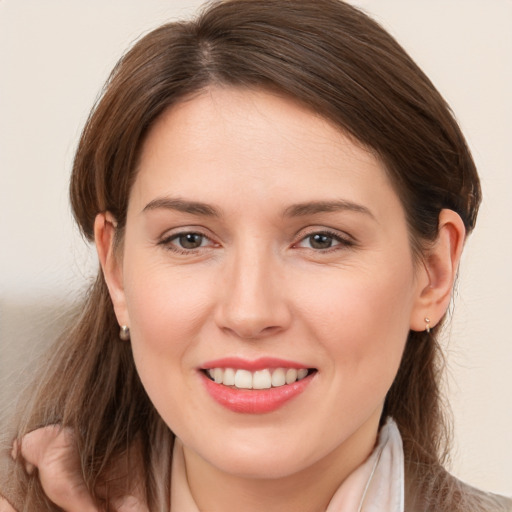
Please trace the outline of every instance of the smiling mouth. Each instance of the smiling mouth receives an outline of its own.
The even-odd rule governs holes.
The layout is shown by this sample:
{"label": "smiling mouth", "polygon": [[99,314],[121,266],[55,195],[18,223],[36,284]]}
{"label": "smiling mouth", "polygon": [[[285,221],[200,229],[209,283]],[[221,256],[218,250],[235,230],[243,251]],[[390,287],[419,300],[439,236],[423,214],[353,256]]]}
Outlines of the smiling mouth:
{"label": "smiling mouth", "polygon": [[210,380],[216,383],[235,389],[248,389],[261,390],[280,387],[292,384],[301,380],[312,374],[317,369],[311,368],[286,368],[264,369],[255,371],[251,371],[243,369],[225,368],[215,367],[203,371]]}

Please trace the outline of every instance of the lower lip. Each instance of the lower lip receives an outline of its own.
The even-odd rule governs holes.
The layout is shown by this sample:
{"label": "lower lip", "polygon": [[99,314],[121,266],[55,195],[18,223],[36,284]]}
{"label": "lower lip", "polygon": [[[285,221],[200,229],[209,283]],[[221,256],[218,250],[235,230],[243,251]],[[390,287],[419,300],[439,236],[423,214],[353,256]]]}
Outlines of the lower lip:
{"label": "lower lip", "polygon": [[310,383],[313,377],[316,372],[294,383],[278,387],[261,390],[238,389],[222,385],[214,382],[205,375],[201,373],[205,387],[212,398],[221,405],[234,412],[249,414],[259,414],[268,413],[277,410],[289,401],[301,394]]}

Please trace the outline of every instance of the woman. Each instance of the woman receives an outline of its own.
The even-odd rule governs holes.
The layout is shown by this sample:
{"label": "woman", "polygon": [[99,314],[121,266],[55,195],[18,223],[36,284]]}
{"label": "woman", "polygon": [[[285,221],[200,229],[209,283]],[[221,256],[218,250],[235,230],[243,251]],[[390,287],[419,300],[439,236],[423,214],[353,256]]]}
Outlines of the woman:
{"label": "woman", "polygon": [[[16,427],[15,463],[2,490],[16,510],[53,510],[47,495],[58,505],[59,486],[78,485],[88,507],[129,507],[118,499],[132,494],[141,510],[177,510],[372,510],[510,510],[510,502],[465,488],[442,469],[447,436],[439,394],[439,350],[436,337],[448,306],[464,240],[474,227],[480,199],[478,176],[463,137],[444,102],[431,83],[390,36],[359,11],[336,0],[305,1],[235,0],[211,5],[196,21],[162,26],[138,42],[118,64],[84,130],[72,170],[71,197],[75,217],[84,234],[96,243],[102,269],[85,305],[47,363],[48,369],[29,392],[32,406],[22,410]],[[31,460],[30,441],[36,432],[36,446],[47,446],[67,478],[48,482],[51,471],[39,464],[40,473],[26,470],[23,459]]]}

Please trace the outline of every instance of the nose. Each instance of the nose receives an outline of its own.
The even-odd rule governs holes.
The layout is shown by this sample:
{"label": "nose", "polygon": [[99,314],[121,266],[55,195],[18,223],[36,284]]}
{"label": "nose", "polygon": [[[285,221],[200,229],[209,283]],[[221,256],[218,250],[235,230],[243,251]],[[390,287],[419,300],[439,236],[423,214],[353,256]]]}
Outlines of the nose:
{"label": "nose", "polygon": [[224,331],[245,339],[256,339],[265,338],[280,333],[288,328],[292,317],[286,294],[287,286],[277,257],[269,250],[252,248],[238,251],[227,261],[224,276],[224,281],[221,285],[221,297],[216,310],[216,323]]}

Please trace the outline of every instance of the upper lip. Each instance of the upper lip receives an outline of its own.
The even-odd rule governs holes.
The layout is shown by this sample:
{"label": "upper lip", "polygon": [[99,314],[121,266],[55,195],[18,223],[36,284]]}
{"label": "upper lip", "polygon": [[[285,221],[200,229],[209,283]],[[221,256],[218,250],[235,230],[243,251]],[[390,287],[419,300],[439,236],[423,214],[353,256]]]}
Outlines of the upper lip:
{"label": "upper lip", "polygon": [[261,357],[254,360],[250,360],[237,357],[227,357],[223,358],[205,362],[201,367],[202,371],[214,368],[223,368],[244,369],[252,372],[265,369],[286,368],[293,368],[297,369],[306,368],[311,368],[310,366],[294,361],[271,357]]}

